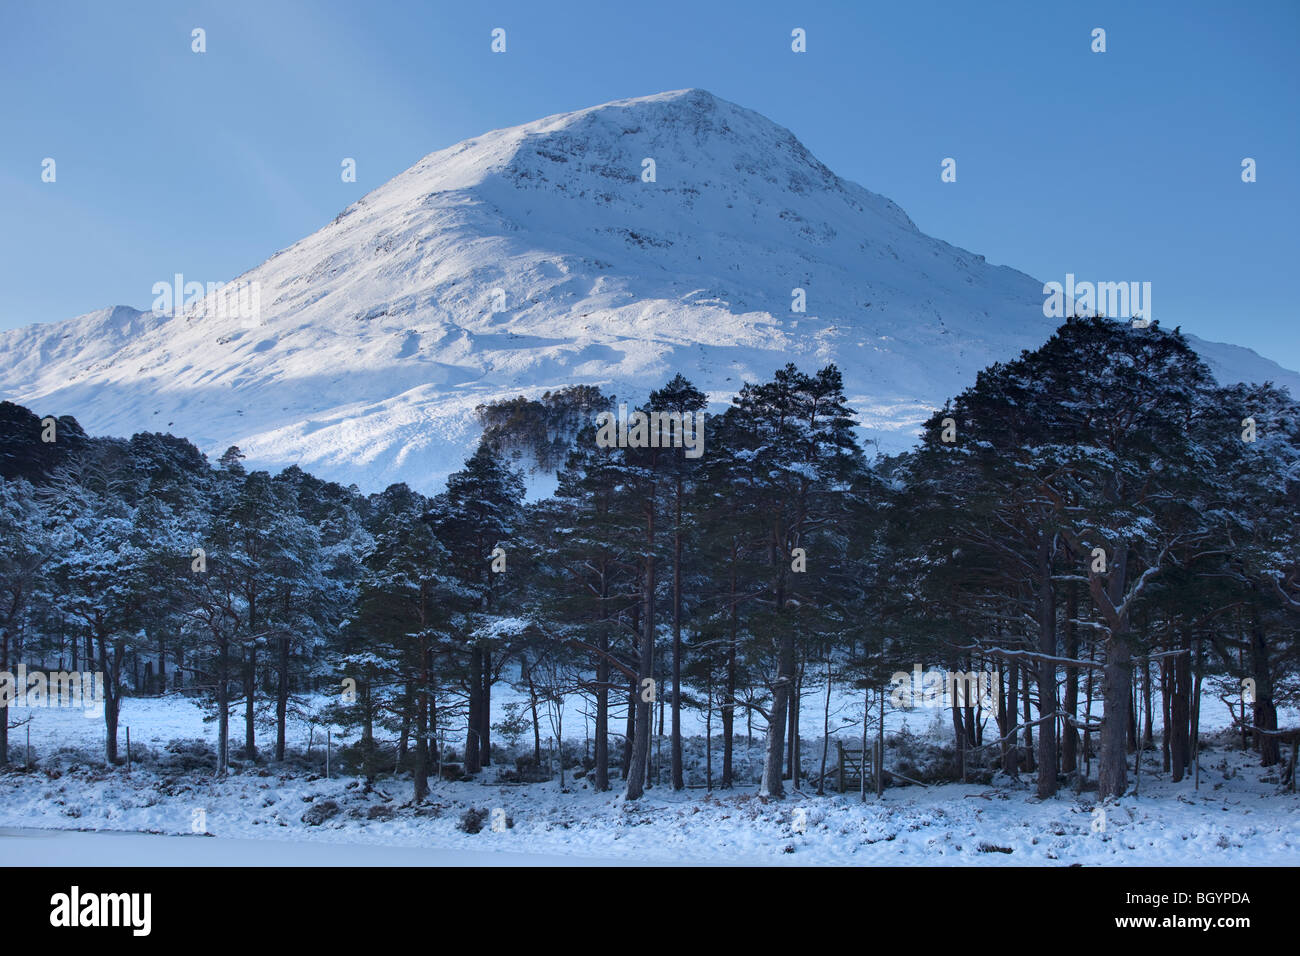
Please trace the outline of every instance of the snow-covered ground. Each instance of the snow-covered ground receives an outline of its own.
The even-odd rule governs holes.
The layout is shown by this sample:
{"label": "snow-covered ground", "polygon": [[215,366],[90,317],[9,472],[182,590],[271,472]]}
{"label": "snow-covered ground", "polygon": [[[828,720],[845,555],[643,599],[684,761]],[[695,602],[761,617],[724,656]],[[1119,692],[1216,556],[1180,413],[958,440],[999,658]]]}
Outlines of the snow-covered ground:
{"label": "snow-covered ground", "polygon": [[[596,793],[584,779],[524,785],[501,785],[492,767],[475,782],[432,781],[432,793],[423,805],[414,805],[408,779],[383,779],[367,794],[359,781],[270,766],[248,767],[220,781],[203,769],[181,770],[163,760],[108,770],[96,756],[103,725],[69,710],[35,711],[30,727],[38,768],[0,773],[0,848],[13,862],[212,865],[227,863],[330,865],[479,863],[906,864],[1300,865],[1300,798],[1281,789],[1276,768],[1266,772],[1226,734],[1210,735],[1202,755],[1199,791],[1191,779],[1173,785],[1158,773],[1158,752],[1146,755],[1140,792],[1098,809],[1094,793],[1067,793],[1039,802],[1029,780],[887,788],[883,798],[797,793],[782,801],[762,801],[749,786],[726,792],[653,787],[641,801],[626,804],[618,793]],[[122,723],[132,725],[132,745],[162,751],[170,740],[212,739],[213,727],[186,697],[127,700]],[[466,832],[464,820],[468,810],[482,811],[480,832]],[[291,745],[306,744],[306,724],[291,726]],[[27,727],[13,733],[15,756],[21,759]],[[102,831],[74,836],[34,832],[48,830]],[[130,838],[115,830],[151,835]]]}
{"label": "snow-covered ground", "polygon": [[[387,780],[367,795],[355,780],[294,778],[268,771],[215,780],[205,775],[178,780],[83,769],[47,779],[43,773],[0,775],[0,827],[25,828],[20,837],[0,836],[7,860],[18,862],[211,865],[222,862],[366,865],[371,863],[484,862],[580,862],[735,864],[919,864],[1300,865],[1300,799],[1271,783],[1239,753],[1215,751],[1204,756],[1199,793],[1190,781],[1175,785],[1148,778],[1140,794],[1097,809],[1087,794],[1038,801],[1026,785],[950,785],[889,789],[879,803],[874,796],[795,794],[783,801],[764,801],[748,791],[675,794],[659,786],[631,805],[616,794],[597,794],[580,782],[562,793],[557,783],[518,786],[437,781],[425,805],[412,806],[409,782]],[[84,840],[44,842],[31,829],[74,829],[188,835],[200,824],[212,837],[144,841]],[[464,832],[459,826],[470,807],[486,813],[479,833]],[[494,832],[492,819],[508,819],[510,827]],[[482,859],[484,852],[505,854],[495,861]]]}

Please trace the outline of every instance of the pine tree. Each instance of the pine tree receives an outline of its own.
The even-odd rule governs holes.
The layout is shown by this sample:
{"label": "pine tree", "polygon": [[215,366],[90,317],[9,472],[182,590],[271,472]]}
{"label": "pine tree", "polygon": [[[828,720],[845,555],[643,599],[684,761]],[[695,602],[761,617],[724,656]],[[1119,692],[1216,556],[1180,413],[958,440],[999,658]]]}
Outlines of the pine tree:
{"label": "pine tree", "polygon": [[[684,790],[681,724],[682,682],[682,622],[684,610],[683,577],[684,550],[692,521],[689,507],[692,497],[690,486],[699,476],[702,471],[683,449],[670,451],[662,463],[669,526],[672,530],[672,577],[671,596],[672,618],[672,677],[670,762],[671,766],[671,784],[674,790]],[[679,414],[686,422],[707,407],[707,396],[679,374],[662,388],[651,393],[648,406],[651,411]]]}
{"label": "pine tree", "polygon": [[481,627],[485,620],[497,614],[510,578],[508,567],[510,549],[514,548],[524,490],[523,479],[504,464],[496,450],[482,443],[462,469],[449,477],[446,491],[435,498],[428,518],[449,556],[447,566],[460,585],[455,604],[461,638],[467,645],[469,660],[465,682],[469,704],[465,771],[471,775],[490,763],[491,690],[505,657],[499,654],[494,666],[494,641],[482,636],[492,632]]}
{"label": "pine tree", "polygon": [[[13,640],[24,615],[39,592],[43,572],[50,559],[56,543],[47,532],[45,515],[35,499],[34,490],[28,480],[0,477],[0,672],[9,673],[11,666],[10,656]],[[8,705],[6,700],[0,700],[0,767],[8,764]]]}
{"label": "pine tree", "polygon": [[[833,522],[843,506],[843,495],[862,467],[861,452],[854,441],[852,412],[845,404],[840,373],[832,365],[809,377],[790,364],[777,372],[771,383],[744,386],[719,431],[729,442],[720,453],[729,460],[725,482],[745,504],[741,517],[750,546],[765,554],[768,573],[763,598],[766,614],[755,626],[770,644],[776,659],[771,685],[773,698],[769,718],[761,794],[777,797],[783,796],[782,776],[787,732],[797,747],[797,694],[798,616],[805,603],[790,598],[798,586],[790,579],[800,560],[806,561],[816,533]],[[797,754],[792,753],[792,769],[797,787]]]}

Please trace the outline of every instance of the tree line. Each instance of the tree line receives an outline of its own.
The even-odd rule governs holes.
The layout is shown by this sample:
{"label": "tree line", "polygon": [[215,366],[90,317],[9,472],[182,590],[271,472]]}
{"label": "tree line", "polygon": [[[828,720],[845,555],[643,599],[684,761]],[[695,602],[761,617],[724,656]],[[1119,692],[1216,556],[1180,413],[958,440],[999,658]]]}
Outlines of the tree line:
{"label": "tree line", "polygon": [[[738,720],[765,734],[759,792],[774,797],[827,774],[804,765],[807,728],[800,728],[801,700],[831,691],[875,700],[879,721],[890,676],[922,664],[993,674],[997,703],[949,700],[957,775],[991,764],[1011,774],[1034,773],[1040,796],[1093,773],[1102,798],[1126,792],[1130,757],[1155,746],[1157,706],[1164,769],[1179,781],[1194,761],[1204,683],[1221,688],[1239,729],[1266,767],[1283,762],[1282,743],[1299,735],[1278,725],[1278,709],[1300,703],[1300,406],[1271,384],[1219,386],[1179,332],[1073,316],[1040,348],[989,368],[927,421],[914,450],[867,458],[837,369],[780,368],[768,382],[746,383],[724,413],[709,416],[703,455],[689,458],[679,446],[599,447],[592,418],[614,402],[589,385],[479,409],[485,437],[442,492],[427,497],[401,483],[368,495],[300,470],[248,471],[235,447],[211,464],[189,441],[166,434],[90,438],[72,418],[44,419],[14,403],[0,403],[0,672],[20,661],[104,672],[107,759],[115,762],[121,697],[177,690],[200,696],[218,725],[218,773],[238,754],[264,760],[258,728],[275,727],[270,759],[285,759],[287,718],[316,690],[335,697],[329,719],[354,731],[359,774],[409,773],[420,801],[456,746],[455,774],[475,775],[495,760],[492,693],[503,680],[525,691],[536,762],[545,719],[560,740],[565,701],[579,701],[594,721],[590,781],[604,791],[617,777],[631,800],[653,779],[651,739],[667,736],[670,786],[684,788],[683,710],[697,709],[720,723],[719,787],[748,784],[735,761]],[[707,408],[706,396],[680,374],[651,394],[640,411],[689,413]],[[545,470],[557,465],[553,494],[529,501],[520,464],[529,456]],[[7,761],[10,712],[0,709],[0,765]],[[230,744],[230,723],[243,717],[243,748]]]}

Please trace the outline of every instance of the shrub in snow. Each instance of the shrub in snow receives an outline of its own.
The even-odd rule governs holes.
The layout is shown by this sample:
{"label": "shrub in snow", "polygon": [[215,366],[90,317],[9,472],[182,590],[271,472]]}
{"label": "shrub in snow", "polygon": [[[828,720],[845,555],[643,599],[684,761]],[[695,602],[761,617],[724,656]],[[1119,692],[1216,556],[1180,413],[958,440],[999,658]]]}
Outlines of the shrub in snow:
{"label": "shrub in snow", "polygon": [[341,808],[334,800],[325,800],[314,804],[302,816],[301,821],[310,826],[317,826],[337,815]]}
{"label": "shrub in snow", "polygon": [[521,756],[514,759],[515,768],[511,770],[504,766],[499,767],[497,777],[497,783],[518,784],[548,782],[553,776],[550,770],[543,765],[539,765],[529,756]]}
{"label": "shrub in snow", "polygon": [[[362,740],[340,747],[336,752],[337,765],[344,774],[361,776],[365,775],[367,767],[367,750]],[[381,768],[386,771],[391,770],[397,760],[397,747],[388,742],[375,740],[368,756],[373,773]]]}
{"label": "shrub in snow", "polygon": [[[88,752],[78,747],[65,746],[59,748],[50,756],[41,760],[39,765],[53,778],[61,773],[74,772],[84,769],[102,769],[107,766],[103,758],[102,749],[98,752]],[[13,754],[11,745],[11,765],[17,762]],[[20,748],[18,752],[20,758],[22,752]]]}
{"label": "shrub in snow", "polygon": [[166,746],[166,756],[160,756],[158,763],[159,769],[171,772],[208,771],[215,769],[217,760],[215,751],[211,744],[202,739],[177,739],[169,742]]}
{"label": "shrub in snow", "polygon": [[457,829],[469,834],[475,834],[480,833],[488,817],[488,811],[474,808],[470,808],[465,811],[457,825]]}

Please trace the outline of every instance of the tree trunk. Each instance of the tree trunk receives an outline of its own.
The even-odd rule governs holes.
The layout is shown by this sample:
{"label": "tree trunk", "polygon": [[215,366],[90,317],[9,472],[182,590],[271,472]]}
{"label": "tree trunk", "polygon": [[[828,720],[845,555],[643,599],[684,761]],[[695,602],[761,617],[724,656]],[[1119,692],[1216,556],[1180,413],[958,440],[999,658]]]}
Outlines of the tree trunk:
{"label": "tree trunk", "polygon": [[429,758],[427,733],[428,725],[428,703],[427,696],[422,690],[418,695],[416,727],[415,756],[413,771],[414,799],[416,803],[422,802],[429,792],[428,775]]}
{"label": "tree trunk", "polygon": [[637,688],[636,679],[632,678],[628,697],[623,750],[621,765],[621,770],[625,783],[629,776],[636,729],[637,699]]}
{"label": "tree trunk", "polygon": [[257,761],[255,733],[255,695],[256,673],[256,645],[250,645],[246,664],[245,687],[246,706],[245,711],[245,750],[246,758],[252,761]]}
{"label": "tree trunk", "polygon": [[789,704],[794,682],[795,655],[794,636],[784,628],[779,640],[777,677],[773,689],[773,703],[766,734],[766,746],[760,794],[774,798],[783,797],[782,771]]}
{"label": "tree trunk", "polygon": [[1173,679],[1170,694],[1170,705],[1171,725],[1169,736],[1171,767],[1171,780],[1176,783],[1182,780],[1190,763],[1190,699],[1192,682],[1191,675],[1190,641],[1184,636],[1178,646],[1188,651],[1174,657],[1169,668],[1170,675]]}
{"label": "tree trunk", "polygon": [[1191,755],[1196,777],[1196,785],[1199,789],[1199,721],[1202,696],[1202,675],[1199,637],[1193,636],[1192,667],[1192,690],[1190,710],[1190,725]]}
{"label": "tree trunk", "polygon": [[117,741],[119,722],[119,701],[117,695],[108,691],[108,682],[105,680],[105,692],[104,711],[106,731],[106,759],[110,765],[118,763],[118,750]]}
{"label": "tree trunk", "polygon": [[224,776],[228,768],[229,746],[229,639],[223,636],[218,638],[218,670],[216,691],[218,710],[219,737],[218,746],[218,776]]}
{"label": "tree trunk", "polygon": [[[958,695],[954,695],[949,704],[952,722],[954,730],[954,743],[955,771],[964,784],[967,780],[967,766],[966,762],[967,738],[962,709],[958,702]],[[863,759],[864,775],[866,755],[864,750]]]}
{"label": "tree trunk", "polygon": [[707,698],[706,715],[706,791],[711,793],[713,786],[713,761],[712,752],[713,734],[712,736],[714,703],[713,690],[713,662],[711,659],[706,674],[706,694]]}
{"label": "tree trunk", "polygon": [[1021,701],[1024,744],[1026,752],[1027,770],[1034,771],[1036,766],[1031,707],[1031,675],[1032,665],[1027,663],[1025,667],[1021,669]]}
{"label": "tree trunk", "polygon": [[419,803],[423,801],[429,792],[428,777],[429,759],[428,744],[429,706],[428,684],[429,680],[428,653],[422,646],[420,681],[417,691],[416,744],[415,764],[413,772],[414,794],[414,802]]}
{"label": "tree trunk", "polygon": [[[1090,774],[1093,749],[1092,709],[1094,697],[1094,679],[1095,671],[1094,667],[1089,667],[1086,675],[1084,729],[1082,740],[1084,757],[1084,779]],[[1089,661],[1091,665],[1095,660],[1096,644],[1089,642]]]}
{"label": "tree trunk", "polygon": [[470,648],[470,671],[468,679],[468,714],[464,769],[467,775],[477,774],[481,768],[480,757],[481,700],[483,681],[483,668],[482,649],[476,645]]}
{"label": "tree trunk", "polygon": [[[364,680],[360,688],[360,697],[363,710],[362,761],[362,771],[368,788],[373,786],[377,773],[376,751],[374,735],[374,705],[370,680]],[[278,759],[283,760],[283,751],[281,743],[277,742]]]}
{"label": "tree trunk", "polygon": [[1169,774],[1171,767],[1170,739],[1172,730],[1170,684],[1171,680],[1172,664],[1168,658],[1163,658],[1160,663],[1162,714],[1162,771]]}
{"label": "tree trunk", "polygon": [[[1127,637],[1128,625],[1127,614],[1121,615],[1115,610],[1122,606],[1127,583],[1128,548],[1120,545],[1116,550],[1108,591],[1108,635],[1102,684],[1103,710],[1099,741],[1098,800],[1123,796],[1127,785],[1127,744],[1132,715],[1132,649]],[[1090,578],[1090,586],[1100,591],[1102,585],[1099,576]]]}
{"label": "tree trunk", "polygon": [[[441,776],[441,762],[442,756],[441,749],[438,745],[438,711],[436,695],[430,692],[429,699],[429,724],[427,732],[428,748],[428,770],[438,780]],[[430,650],[430,659],[433,654]]]}
{"label": "tree trunk", "polygon": [[[964,717],[966,729],[966,738],[968,750],[979,746],[982,742],[979,738],[982,734],[978,726],[976,703],[979,697],[977,685],[974,693],[970,693],[971,689],[968,684],[964,709]],[[965,666],[967,674],[977,673],[973,666],[971,656],[967,655]]]}
{"label": "tree trunk", "polygon": [[831,680],[831,662],[830,657],[828,653],[826,664],[826,689],[824,702],[823,723],[823,750],[819,775],[817,792],[819,796],[824,795],[825,791],[824,785],[826,773],[829,747],[829,720],[830,700],[832,687]]}
{"label": "tree trunk", "polygon": [[[1056,683],[1056,665],[1048,660],[1040,660],[1037,667],[1039,701],[1038,712],[1043,721],[1039,726],[1037,796],[1042,799],[1052,796],[1057,792]],[[1050,543],[1044,536],[1039,543],[1038,564],[1039,586],[1039,652],[1046,657],[1056,656],[1056,598],[1051,576],[1052,570]]]}
{"label": "tree trunk", "polygon": [[[1078,717],[1079,669],[1076,665],[1066,665],[1066,675],[1064,709],[1066,717],[1062,742],[1062,772],[1072,774],[1077,771],[1079,738],[1078,730],[1072,722]],[[1073,622],[1078,616],[1078,591],[1074,581],[1067,585],[1064,628],[1065,642],[1065,656],[1072,660],[1078,659],[1079,649],[1077,627]]]}
{"label": "tree trunk", "polygon": [[1007,739],[1003,752],[1003,771],[1010,776],[1017,777],[1019,772],[1019,757],[1017,735],[1013,730],[1018,722],[1018,692],[1019,680],[1018,665],[1012,661],[1007,668],[1007,690],[1002,699],[1005,725],[1002,729],[1001,736]]}
{"label": "tree trunk", "polygon": [[609,647],[608,634],[602,629],[599,639],[599,648],[601,652],[596,662],[596,701],[594,758],[595,762],[595,785],[597,792],[609,791],[609,694],[610,668],[607,658]]}
{"label": "tree trunk", "polygon": [[285,759],[286,741],[287,712],[289,693],[289,639],[287,635],[281,635],[279,639],[279,669],[277,681],[276,730],[275,760],[280,763]]}
{"label": "tree trunk", "polygon": [[492,676],[492,655],[490,647],[486,646],[482,649],[482,679],[479,709],[479,754],[481,767],[491,766],[491,690],[493,681]]}
{"label": "tree trunk", "polygon": [[679,791],[684,789],[682,742],[681,731],[681,600],[682,578],[681,570],[682,556],[681,519],[682,483],[679,478],[677,484],[676,507],[674,534],[673,598],[673,635],[672,639],[673,657],[672,669],[673,679],[673,694],[671,710],[671,741],[670,745],[671,785],[673,789]]}
{"label": "tree trunk", "polygon": [[1144,705],[1143,712],[1145,724],[1141,737],[1140,749],[1144,751],[1153,745],[1153,714],[1150,658],[1143,658],[1143,701]]}
{"label": "tree trunk", "polygon": [[1126,738],[1128,752],[1135,752],[1138,747],[1139,682],[1137,672],[1130,667],[1131,673],[1129,716]]}
{"label": "tree trunk", "polygon": [[792,684],[787,712],[788,720],[788,735],[786,743],[787,758],[784,779],[792,780],[792,789],[798,790],[797,761],[798,719],[800,699],[800,692],[799,683],[797,677]]}
{"label": "tree trunk", "polygon": [[1108,642],[1107,657],[1103,673],[1103,714],[1100,732],[1099,754],[1098,789],[1099,799],[1123,796],[1127,785],[1127,733],[1130,720],[1132,671],[1130,646],[1123,635],[1113,635]]}
{"label": "tree trunk", "polygon": [[[8,765],[8,713],[9,709],[6,703],[0,700],[0,767]],[[7,627],[0,631],[0,671],[9,672],[9,633]],[[74,662],[74,671],[76,666]]]}
{"label": "tree trunk", "polygon": [[737,558],[737,541],[733,535],[732,541],[730,575],[730,631],[727,650],[724,695],[721,710],[723,741],[723,763],[720,787],[727,790],[733,786],[733,747],[737,678],[738,617],[737,576],[736,564]]}
{"label": "tree trunk", "polygon": [[117,738],[119,722],[121,687],[121,668],[124,649],[120,641],[113,641],[108,634],[106,625],[99,621],[94,627],[94,644],[98,645],[99,667],[104,676],[104,714],[106,733],[105,749],[107,762],[111,765],[118,762],[118,751]]}
{"label": "tree trunk", "polygon": [[[1254,686],[1253,726],[1256,731],[1277,731],[1277,712],[1273,697],[1273,684],[1268,647],[1263,629],[1258,619],[1258,611],[1252,611],[1251,640],[1251,658]],[[1280,741],[1278,737],[1266,732],[1256,732],[1256,738],[1263,767],[1273,766],[1281,761]]]}
{"label": "tree trunk", "polygon": [[[767,729],[764,764],[759,795],[779,798],[784,796],[782,781],[783,749],[789,709],[795,681],[796,650],[793,629],[784,619],[785,599],[785,580],[783,570],[777,577],[775,591],[775,607],[778,615],[777,628],[779,635],[777,676],[774,684],[772,709]],[[777,546],[785,537],[777,530],[771,538],[772,556],[776,562],[784,562],[786,552]]]}
{"label": "tree trunk", "polygon": [[414,695],[411,681],[407,681],[404,686],[401,710],[401,721],[397,751],[397,758],[394,773],[400,772],[405,763],[409,750],[409,739],[414,707]]}
{"label": "tree trunk", "polygon": [[[652,700],[647,698],[646,689],[654,685],[643,683],[648,679],[653,681],[654,652],[654,627],[655,559],[652,550],[645,558],[643,605],[638,674],[634,695],[635,711],[634,743],[626,783],[625,800],[637,800],[643,795],[649,764],[650,738],[653,732],[652,717]],[[648,516],[648,548],[653,549],[654,529],[654,511],[652,503]]]}

